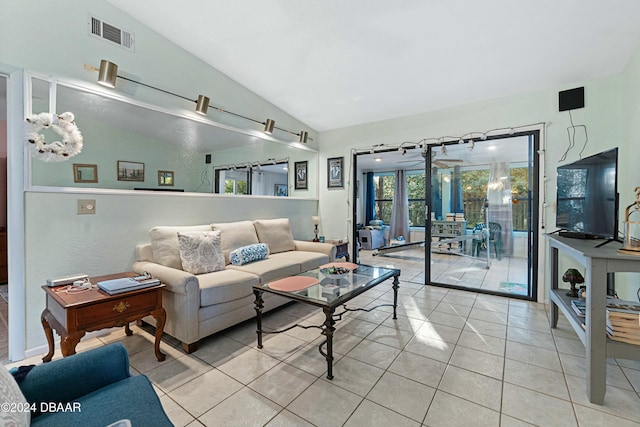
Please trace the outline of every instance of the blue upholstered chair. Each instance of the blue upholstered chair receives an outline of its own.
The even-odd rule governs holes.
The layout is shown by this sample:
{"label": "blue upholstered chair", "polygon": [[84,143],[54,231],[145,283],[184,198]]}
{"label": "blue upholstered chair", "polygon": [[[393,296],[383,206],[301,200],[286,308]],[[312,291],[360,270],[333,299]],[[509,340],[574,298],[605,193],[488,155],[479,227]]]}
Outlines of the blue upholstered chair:
{"label": "blue upholstered chair", "polygon": [[74,401],[81,411],[31,413],[31,426],[106,426],[123,419],[129,419],[132,427],[154,426],[156,427],[173,425],[165,413],[159,399],[148,378],[143,375],[131,376],[129,372],[129,361],[126,349],[119,342],[35,366],[18,384],[28,403],[34,403],[39,410],[44,401],[44,406],[61,403],[72,410]]}

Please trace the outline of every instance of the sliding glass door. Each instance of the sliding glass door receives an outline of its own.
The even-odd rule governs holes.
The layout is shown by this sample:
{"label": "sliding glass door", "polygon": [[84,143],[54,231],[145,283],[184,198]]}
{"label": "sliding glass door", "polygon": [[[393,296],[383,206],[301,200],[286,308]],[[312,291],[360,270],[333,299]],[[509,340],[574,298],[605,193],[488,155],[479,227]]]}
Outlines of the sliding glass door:
{"label": "sliding glass door", "polygon": [[426,231],[425,269],[426,283],[484,292],[530,298],[536,294],[534,276],[537,259],[535,255],[537,214],[537,167],[535,154],[539,140],[537,132],[475,141],[431,146],[427,155],[426,173],[429,201]]}

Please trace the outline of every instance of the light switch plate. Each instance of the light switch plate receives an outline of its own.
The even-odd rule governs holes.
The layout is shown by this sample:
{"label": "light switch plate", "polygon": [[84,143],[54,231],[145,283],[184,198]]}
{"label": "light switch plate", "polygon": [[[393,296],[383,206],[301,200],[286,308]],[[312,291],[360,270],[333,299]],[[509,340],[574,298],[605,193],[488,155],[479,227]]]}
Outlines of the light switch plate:
{"label": "light switch plate", "polygon": [[78,205],[77,210],[77,214],[95,214],[96,206],[96,201],[93,199],[78,199],[77,201]]}

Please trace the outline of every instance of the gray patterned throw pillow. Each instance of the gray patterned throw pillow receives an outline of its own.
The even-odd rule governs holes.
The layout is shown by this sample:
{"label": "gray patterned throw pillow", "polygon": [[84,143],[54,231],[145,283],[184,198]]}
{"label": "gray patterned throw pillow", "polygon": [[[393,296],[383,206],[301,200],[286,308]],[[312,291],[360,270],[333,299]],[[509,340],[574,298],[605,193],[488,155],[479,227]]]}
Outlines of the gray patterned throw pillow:
{"label": "gray patterned throw pillow", "polygon": [[221,231],[193,231],[191,232],[178,232],[178,236],[180,251],[180,257],[184,271],[194,274],[200,274],[223,270],[225,266],[225,264],[221,241]]}

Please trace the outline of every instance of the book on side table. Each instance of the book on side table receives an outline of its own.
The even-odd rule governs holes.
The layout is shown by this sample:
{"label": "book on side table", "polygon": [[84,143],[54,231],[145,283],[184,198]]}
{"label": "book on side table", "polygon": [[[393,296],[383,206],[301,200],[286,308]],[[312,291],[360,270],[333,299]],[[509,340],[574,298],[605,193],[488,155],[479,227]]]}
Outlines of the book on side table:
{"label": "book on side table", "polygon": [[135,290],[142,289],[160,284],[160,280],[144,276],[138,277],[128,277],[109,280],[98,282],[97,284],[99,288],[110,295],[114,295]]}

